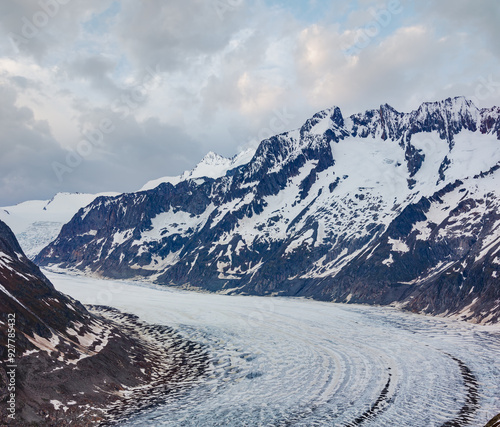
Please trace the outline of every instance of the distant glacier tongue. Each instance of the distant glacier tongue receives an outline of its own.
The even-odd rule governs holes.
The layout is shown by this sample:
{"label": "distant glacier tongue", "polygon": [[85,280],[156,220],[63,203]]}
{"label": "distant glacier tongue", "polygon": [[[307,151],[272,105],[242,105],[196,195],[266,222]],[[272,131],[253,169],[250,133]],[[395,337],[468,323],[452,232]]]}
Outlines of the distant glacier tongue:
{"label": "distant glacier tongue", "polygon": [[226,426],[337,425],[404,426],[483,425],[497,413],[500,406],[500,327],[482,326],[401,312],[388,308],[342,305],[300,299],[233,296],[194,293],[167,288],[156,289],[127,282],[115,282],[47,273],[56,288],[86,303],[105,303],[99,299],[106,297],[106,304],[136,315],[148,322],[172,326],[190,339],[205,344],[211,356],[211,371],[195,385],[165,397],[165,403],[142,412],[118,425],[131,426]]}

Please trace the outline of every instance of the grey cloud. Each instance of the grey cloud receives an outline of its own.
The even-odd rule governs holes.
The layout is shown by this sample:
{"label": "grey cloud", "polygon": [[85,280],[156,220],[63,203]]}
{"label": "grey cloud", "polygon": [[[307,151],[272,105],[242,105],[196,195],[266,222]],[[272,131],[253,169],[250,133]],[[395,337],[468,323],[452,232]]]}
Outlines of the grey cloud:
{"label": "grey cloud", "polygon": [[117,65],[116,61],[101,55],[94,55],[86,57],[79,57],[65,64],[61,64],[61,73],[65,73],[70,80],[82,82],[89,85],[90,88],[97,91],[101,94],[106,94],[111,97],[115,97],[119,95],[121,91],[111,76]]}
{"label": "grey cloud", "polygon": [[[97,192],[104,189],[124,192],[137,190],[148,180],[171,174],[178,174],[193,166],[192,157],[201,158],[203,153],[198,143],[190,138],[179,128],[161,123],[157,118],[151,118],[141,122],[132,115],[122,115],[106,109],[94,109],[80,116],[81,126],[90,132],[81,135],[81,140],[93,139],[92,149],[88,155],[79,156],[78,165],[69,172],[61,173],[62,183],[57,184],[59,188],[78,188],[82,191]],[[99,136],[96,132],[102,119],[106,119],[112,124],[110,132]],[[55,160],[64,166],[72,164],[66,161],[67,152],[63,152]],[[73,155],[80,152],[74,149]]]}
{"label": "grey cloud", "polygon": [[230,7],[221,17],[216,8],[218,3],[237,4],[238,2],[223,0],[221,2],[201,0],[172,0],[168,2],[157,0],[151,0],[147,2],[139,2],[128,0],[122,2],[122,16],[116,28],[122,44],[139,67],[158,64],[165,70],[169,71],[178,69],[184,66],[189,66],[193,59],[201,55],[210,55],[223,49],[231,39],[231,35],[242,28],[243,18],[248,22],[249,11],[245,6],[245,1],[241,2],[241,6]]}
{"label": "grey cloud", "polygon": [[[419,15],[399,16],[398,30],[389,36],[372,38],[367,45],[357,53],[356,57],[342,57],[342,38],[336,27],[314,27],[319,33],[314,43],[316,62],[308,60],[308,44],[314,37],[305,37],[299,41],[297,51],[298,83],[305,91],[311,103],[320,107],[338,103],[346,112],[355,112],[387,102],[400,109],[405,110],[416,107],[420,102],[458,95],[472,96],[477,85],[497,68],[498,60],[487,49],[490,38],[498,29],[493,30],[490,15],[495,16],[499,7],[487,0],[482,8],[478,2],[462,1],[418,2]],[[486,99],[488,106],[498,102],[500,97],[499,93]],[[485,33],[480,33],[475,29],[485,26]],[[495,6],[497,11],[491,11]]]}
{"label": "grey cloud", "polygon": [[0,160],[0,205],[5,206],[29,199],[51,198],[56,192],[63,191],[97,192],[106,190],[113,191],[133,191],[138,189],[148,180],[171,174],[178,174],[194,165],[194,159],[200,159],[204,153],[204,149],[177,127],[164,124],[154,117],[139,122],[132,114],[124,115],[105,109],[90,108],[86,103],[86,112],[81,114],[79,119],[82,128],[91,129],[96,127],[104,117],[113,123],[114,130],[104,136],[102,143],[94,146],[92,152],[87,156],[81,157],[80,163],[69,172],[65,171],[60,181],[53,168],[54,162],[66,166],[69,151],[62,148],[53,137],[48,122],[35,120],[33,112],[29,107],[16,107],[17,95],[15,88],[4,85],[0,88],[0,135],[0,149],[2,153]]}
{"label": "grey cloud", "polygon": [[[498,7],[496,0],[471,1],[449,0],[413,2],[417,12],[399,15],[392,35],[382,34],[371,41],[353,61],[345,56],[342,47],[342,32],[366,24],[368,7],[382,8],[384,0],[363,0],[357,3],[364,13],[353,13],[347,2],[339,1],[325,5],[325,14],[315,23],[302,21],[288,10],[287,3],[270,6],[268,2],[248,0],[176,0],[120,1],[117,15],[86,27],[90,19],[112,5],[112,0],[69,1],[37,35],[21,46],[21,53],[16,58],[6,35],[11,31],[19,33],[23,16],[31,20],[40,7],[36,0],[5,0],[0,3],[0,53],[20,61],[20,71],[4,71],[1,75],[7,86],[2,93],[0,124],[2,150],[0,192],[1,202],[52,196],[55,191],[130,191],[141,187],[147,180],[178,173],[193,166],[209,149],[229,156],[248,141],[256,139],[267,128],[276,110],[285,109],[295,117],[285,126],[292,130],[319,109],[338,104],[346,114],[388,103],[401,110],[408,110],[424,100],[438,99],[452,95],[473,95],[478,84],[498,68],[499,43]],[[51,168],[52,161],[64,162],[68,152],[60,146],[76,145],[77,141],[55,141],[54,135],[71,135],[73,123],[82,131],[92,129],[103,118],[111,119],[116,128],[60,184]],[[123,84],[123,75],[135,77],[139,83],[147,66],[160,69],[166,86],[147,92],[136,108],[118,110],[113,101],[131,90]],[[60,131],[59,123],[36,120],[33,111],[41,115],[44,104],[49,107],[47,117],[61,117],[58,105],[67,106],[68,125]],[[44,76],[28,75],[33,57]],[[498,101],[498,94],[484,101],[488,106]],[[228,5],[222,12],[215,6]],[[16,100],[16,92],[24,95]]]}
{"label": "grey cloud", "polygon": [[1,0],[0,5],[0,46],[4,54],[13,57],[19,54],[31,56],[40,61],[57,47],[67,47],[80,35],[82,22],[93,13],[97,14],[107,9],[113,0],[87,0],[83,2],[67,0],[45,0],[40,2],[31,0]]}
{"label": "grey cloud", "polygon": [[37,80],[27,78],[23,76],[16,75],[14,76],[7,76],[8,79],[12,84],[20,89],[25,90],[29,89],[40,90],[41,86],[40,82],[36,81]]}
{"label": "grey cloud", "polygon": [[38,198],[42,195],[48,195],[53,194],[53,183],[47,171],[52,159],[56,157],[60,151],[59,146],[52,136],[48,124],[34,119],[33,111],[26,107],[19,107],[15,105],[17,97],[15,91],[11,88],[2,85],[0,89],[0,133],[2,137],[0,141],[0,149],[2,153],[0,160],[0,169],[2,173],[0,179],[0,202],[5,205],[21,201],[27,198]]}
{"label": "grey cloud", "polygon": [[496,0],[482,0],[479,2],[471,0],[447,0],[433,1],[428,0],[415,3],[416,8],[420,15],[420,19],[432,24],[439,32],[443,32],[450,37],[459,37],[464,34],[468,37],[468,46],[463,46],[472,49],[481,49],[487,47],[495,56],[500,57],[500,45],[498,41],[500,38],[500,3]]}
{"label": "grey cloud", "polygon": [[228,108],[232,109],[240,105],[242,94],[238,86],[238,82],[244,73],[252,74],[261,64],[265,63],[265,56],[267,48],[269,44],[269,37],[259,31],[251,36],[246,40],[235,50],[226,54],[222,59],[223,65],[218,75],[214,74],[209,78],[201,94],[202,98],[202,112],[209,117],[219,108]]}

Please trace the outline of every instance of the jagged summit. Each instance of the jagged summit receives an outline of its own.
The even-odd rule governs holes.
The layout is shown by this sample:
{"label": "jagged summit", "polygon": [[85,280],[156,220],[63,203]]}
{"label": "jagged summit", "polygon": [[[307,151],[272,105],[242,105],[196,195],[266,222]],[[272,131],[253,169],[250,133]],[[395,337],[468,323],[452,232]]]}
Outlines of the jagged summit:
{"label": "jagged summit", "polygon": [[[399,112],[388,104],[383,104],[379,108],[351,115],[345,123],[339,106],[319,112],[315,115],[301,128],[301,132],[311,131],[314,124],[318,123],[322,119],[329,118],[332,123],[323,130],[340,130],[344,137],[351,136],[371,137],[380,136],[392,139],[401,139],[403,130],[410,133],[423,132],[443,128],[443,132],[450,126],[452,131],[458,132],[463,128],[475,130],[474,125],[479,125],[483,116],[487,113],[486,109],[480,110],[469,100],[462,96],[435,102],[425,102],[416,110],[406,113]],[[411,122],[415,127],[407,128]]]}
{"label": "jagged summit", "polygon": [[209,151],[204,157],[201,161],[200,163],[209,164],[219,164],[228,160],[230,160],[212,151]]}
{"label": "jagged summit", "polygon": [[173,185],[176,185],[181,182],[189,179],[204,178],[218,178],[225,175],[228,171],[248,162],[255,153],[255,149],[248,149],[230,158],[224,157],[212,151],[206,154],[202,160],[192,169],[178,176],[170,177],[164,177],[150,181],[143,186],[140,191],[144,191],[152,189],[163,183],[169,183]]}
{"label": "jagged summit", "polygon": [[[454,135],[464,129],[474,131],[483,125],[485,130],[488,129],[485,125],[494,109],[478,109],[473,102],[462,96],[435,102],[424,102],[419,108],[408,113],[401,113],[388,104],[383,104],[377,109],[373,109],[344,118],[340,108],[336,106],[319,112],[309,119],[305,123],[300,129],[301,138],[306,134],[319,135],[324,135],[335,141],[349,137],[380,137],[384,139],[401,140],[406,137],[405,142],[409,141],[414,133],[439,131],[439,137],[452,143]],[[287,134],[292,135],[293,131]]]}
{"label": "jagged summit", "polygon": [[[281,145],[285,156],[298,152],[307,147],[312,148],[318,142],[316,136],[322,136],[328,141],[338,141],[351,137],[367,137],[398,140],[404,145],[411,140],[412,135],[417,133],[437,131],[440,138],[452,145],[454,135],[464,129],[473,131],[482,126],[487,131],[491,113],[489,109],[480,110],[469,100],[461,96],[440,101],[423,103],[417,110],[406,113],[399,112],[388,104],[383,104],[379,108],[352,115],[345,119],[340,108],[336,106],[320,111],[306,121],[300,129],[289,131],[262,141],[257,150],[249,149],[229,159],[211,151],[192,169],[178,176],[161,178],[148,182],[140,191],[152,189],[165,182],[175,185],[184,180],[204,177],[217,178],[224,176],[229,170],[250,162],[255,153],[259,157],[278,156],[276,160],[283,157],[276,146]],[[256,159],[251,169],[256,170],[255,163],[266,164],[260,159]]]}
{"label": "jagged summit", "polygon": [[[306,121],[301,128],[263,139],[256,151],[233,159],[216,174],[207,177],[203,163],[173,185],[160,185],[147,191],[110,198],[100,198],[78,212],[62,230],[57,239],[40,253],[36,262],[74,268],[110,277],[145,277],[157,283],[198,286],[205,289],[260,294],[303,295],[343,302],[398,303],[413,309],[437,313],[466,313],[468,317],[483,321],[497,320],[500,304],[496,250],[500,242],[497,208],[500,203],[497,186],[500,163],[500,112],[498,108],[478,109],[463,96],[421,105],[417,110],[402,114],[387,104],[344,118],[339,107],[323,110]],[[207,159],[228,163],[211,153]]]}

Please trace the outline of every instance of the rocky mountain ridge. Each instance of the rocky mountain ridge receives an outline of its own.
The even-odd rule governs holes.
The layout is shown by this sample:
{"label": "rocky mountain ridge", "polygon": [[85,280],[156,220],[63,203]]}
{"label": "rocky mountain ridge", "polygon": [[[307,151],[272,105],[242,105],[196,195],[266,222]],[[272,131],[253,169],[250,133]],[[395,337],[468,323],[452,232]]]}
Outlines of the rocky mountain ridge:
{"label": "rocky mountain ridge", "polygon": [[251,160],[228,171],[221,177],[188,179],[176,184],[164,183],[150,190],[113,197],[101,197],[80,211],[62,229],[57,239],[40,253],[35,261],[43,265],[55,265],[113,278],[146,278],[157,283],[194,287],[228,293],[304,296],[333,301],[399,305],[418,312],[453,315],[479,322],[498,322],[500,302],[499,264],[500,222],[497,213],[500,199],[497,188],[500,160],[500,108],[479,109],[464,97],[426,103],[410,113],[401,113],[387,105],[345,118],[338,106],[318,113],[300,128],[262,141]]}
{"label": "rocky mountain ridge", "polygon": [[[0,220],[0,424],[12,426],[67,426],[71,425],[88,426],[111,421],[147,405],[165,393],[165,381],[171,391],[181,381],[185,384],[203,373],[206,359],[203,351],[180,337],[169,328],[147,325],[119,312],[94,308],[92,313],[77,301],[57,291],[36,265],[25,256],[11,230]],[[149,336],[153,329],[155,335],[152,340]]]}

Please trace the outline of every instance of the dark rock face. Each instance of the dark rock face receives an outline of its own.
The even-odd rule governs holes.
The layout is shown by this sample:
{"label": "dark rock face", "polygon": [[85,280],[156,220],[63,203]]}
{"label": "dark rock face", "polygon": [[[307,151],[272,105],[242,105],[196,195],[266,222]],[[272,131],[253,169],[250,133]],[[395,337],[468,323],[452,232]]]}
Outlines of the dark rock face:
{"label": "dark rock face", "polygon": [[[1,293],[0,306],[0,318],[6,325],[8,313],[17,313],[16,325],[32,332],[43,338],[48,339],[53,335],[52,330],[66,328],[72,322],[88,323],[90,317],[81,304],[57,292],[52,285],[41,272],[38,267],[25,257],[14,235],[6,225],[0,221],[0,252],[1,256],[0,273],[0,284],[5,290]],[[19,350],[24,350],[31,346],[27,337],[22,333],[18,338]],[[7,347],[1,346],[0,351],[0,356],[5,356],[1,353]],[[44,319],[40,318],[36,313],[44,313]],[[0,333],[6,333],[3,329]]]}
{"label": "dark rock face", "polygon": [[[430,198],[423,198],[417,203],[407,206],[381,237],[377,246],[371,251],[358,256],[319,292],[314,295],[320,298],[363,303],[389,304],[394,301],[402,301],[411,311],[437,314],[461,313],[463,319],[495,322],[499,320],[500,285],[497,272],[499,263],[500,241],[497,228],[500,223],[500,215],[498,211],[498,199],[492,200],[472,198],[461,180],[437,192]],[[445,218],[438,224],[433,222],[430,212],[435,209],[447,211]],[[448,202],[456,199],[456,203]]]}
{"label": "dark rock face", "polygon": [[411,113],[400,113],[388,105],[344,118],[339,108],[322,111],[311,118],[298,130],[284,133],[262,141],[251,161],[230,171],[224,177],[187,180],[176,185],[163,184],[152,190],[96,200],[73,217],[54,242],[43,250],[36,259],[37,263],[78,269],[114,278],[144,277],[161,284],[187,285],[215,291],[261,294],[300,295],[335,301],[402,305],[411,310],[462,315],[471,321],[498,321],[499,306],[496,243],[500,236],[496,214],[500,197],[496,188],[499,167],[500,109],[480,109],[462,97],[433,103],[425,103]]}
{"label": "dark rock face", "polygon": [[[153,377],[171,379],[188,366],[190,371],[199,369],[202,374],[204,364],[200,355],[183,354],[179,361],[183,366],[181,370],[177,365],[164,366],[167,352],[170,358],[173,354],[167,346],[162,344],[162,336],[168,334],[168,343],[172,341],[173,331],[166,331],[158,336],[156,349],[141,338],[141,326],[136,322],[132,325],[125,317],[119,321],[90,313],[78,302],[57,291],[35,264],[26,258],[11,230],[0,220],[0,361],[0,424],[16,426],[37,425],[50,426],[80,425],[85,426],[116,417],[124,398],[120,396],[123,390],[138,387],[145,393]],[[13,398],[15,412],[7,411]],[[114,413],[109,412],[110,405],[115,409]]]}

